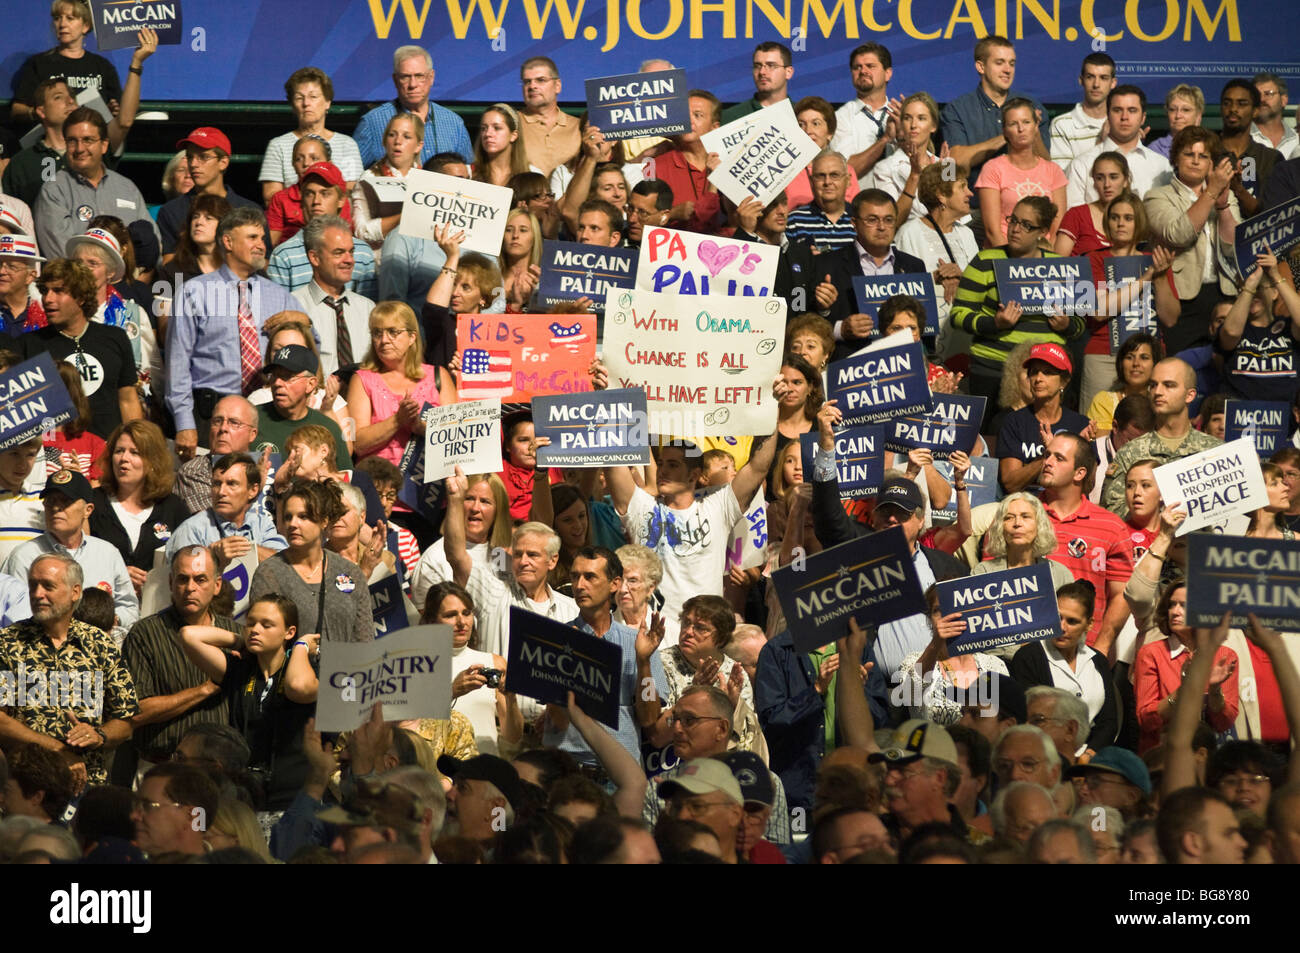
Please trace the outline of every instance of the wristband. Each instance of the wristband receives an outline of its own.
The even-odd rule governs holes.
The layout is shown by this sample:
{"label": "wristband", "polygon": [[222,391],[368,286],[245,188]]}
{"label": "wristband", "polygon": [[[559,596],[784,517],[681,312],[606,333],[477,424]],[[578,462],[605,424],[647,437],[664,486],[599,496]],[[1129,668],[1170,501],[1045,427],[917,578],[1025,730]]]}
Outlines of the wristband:
{"label": "wristband", "polygon": [[448,273],[452,275],[458,274],[458,270],[454,268],[450,268],[444,267],[440,273]]}
{"label": "wristband", "polygon": [[968,490],[965,483],[960,484],[954,484],[954,490],[959,492]]}
{"label": "wristband", "polygon": [[1159,561],[1164,562],[1166,561],[1166,556],[1161,554],[1155,554],[1153,550],[1148,550],[1146,554]]}
{"label": "wristband", "polygon": [[902,191],[902,195],[914,200],[916,198],[915,194],[906,191]]}
{"label": "wristband", "polygon": [[107,736],[100,726],[92,726],[94,730],[99,737],[101,742],[101,747],[107,747]]}
{"label": "wristband", "polygon": [[129,73],[136,74],[134,75],[142,76],[142,71],[140,67],[134,66],[129,66]]}
{"label": "wristband", "polygon": [[309,643],[305,641],[299,640],[294,643],[294,648],[301,646],[310,647]]}

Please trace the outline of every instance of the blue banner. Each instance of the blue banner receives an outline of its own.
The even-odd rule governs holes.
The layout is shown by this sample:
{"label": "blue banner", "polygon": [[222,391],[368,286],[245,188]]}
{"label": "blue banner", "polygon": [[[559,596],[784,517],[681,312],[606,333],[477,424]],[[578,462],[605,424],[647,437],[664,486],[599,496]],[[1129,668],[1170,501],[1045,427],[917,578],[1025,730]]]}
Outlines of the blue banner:
{"label": "blue banner", "polygon": [[546,240],[543,244],[541,267],[542,274],[536,295],[540,303],[548,307],[563,302],[588,296],[602,312],[606,298],[612,288],[630,288],[634,285],[639,251],[635,249],[612,248],[575,243]]}
{"label": "blue banner", "polygon": [[71,420],[74,412],[73,403],[49,353],[43,353],[12,367],[0,374],[0,451],[11,448]]}
{"label": "blue banner", "polygon": [[797,652],[811,651],[847,635],[850,617],[864,627],[890,622],[925,611],[925,604],[910,550],[901,527],[895,527],[841,544],[808,557],[803,565],[793,563],[771,573]]}
{"label": "blue banner", "polygon": [[370,585],[370,591],[376,638],[407,628],[411,624],[407,615],[405,602],[399,577],[394,573]]}
{"label": "blue banner", "polygon": [[674,69],[647,74],[637,73],[585,80],[589,124],[600,129],[605,139],[618,140],[643,136],[669,136],[689,131],[688,84],[684,70]]}
{"label": "blue banner", "polygon": [[[1155,334],[1157,330],[1153,296],[1154,290],[1148,285],[1142,285],[1130,300],[1128,306],[1119,314],[1111,318],[1109,324],[1110,354],[1117,354],[1120,347],[1128,338],[1138,333]],[[1116,289],[1131,281],[1140,281],[1142,275],[1152,263],[1151,255],[1133,255],[1129,256],[1108,256],[1104,263],[1106,283]],[[1154,280],[1167,281],[1169,276],[1157,276]]]}
{"label": "blue banner", "polygon": [[537,448],[538,466],[589,468],[619,465],[644,465],[649,463],[647,398],[644,389],[627,388],[569,395],[538,396],[532,401],[535,436],[551,438],[551,445]]}
{"label": "blue banner", "polygon": [[[965,479],[971,508],[982,505],[999,501],[1002,495],[999,477],[999,462],[996,458],[982,457],[972,457]],[[957,521],[957,498],[955,491],[946,508],[932,509],[932,522],[936,525],[951,525]],[[953,469],[951,463],[945,460],[936,460],[934,465],[937,470],[950,485],[953,481]]]}
{"label": "blue banner", "polygon": [[[425,440],[424,436],[414,436],[408,441],[398,465],[403,476],[402,483],[398,490],[398,500],[427,519],[435,519],[440,506],[442,494],[442,484],[438,482],[424,483]],[[422,415],[434,405],[425,402],[421,410]]]}
{"label": "blue banner", "polygon": [[928,384],[926,356],[920,342],[909,340],[902,344],[886,344],[889,338],[840,361],[831,363],[828,370],[828,398],[835,399],[843,415],[843,423],[849,426],[886,421],[900,414],[928,414],[933,407],[934,399]]}
{"label": "blue banner", "polygon": [[1288,444],[1291,416],[1291,406],[1285,402],[1261,401],[1242,401],[1233,399],[1226,402],[1225,411],[1225,442],[1244,437],[1251,438],[1261,458],[1268,457]]}
{"label": "blue banner", "polygon": [[[838,489],[841,498],[875,497],[884,479],[884,427],[879,425],[858,426],[835,430],[835,459]],[[814,452],[820,435],[815,431],[800,436],[803,479],[810,484],[813,480]]]}
{"label": "blue banner", "polygon": [[1043,315],[1057,308],[1066,313],[1091,313],[1091,303],[1095,301],[1095,289],[1092,284],[1092,273],[1089,260],[1085,257],[1045,257],[1041,258],[1024,258],[996,259],[992,262],[1000,301],[1004,304],[1016,300],[1027,315]]}
{"label": "blue banner", "polygon": [[509,687],[512,692],[549,704],[566,705],[568,691],[574,691],[579,707],[593,718],[617,730],[620,704],[623,660],[620,646],[517,606],[510,607],[510,634],[507,661]]}
{"label": "blue banner", "polygon": [[127,48],[134,49],[138,44],[136,33],[146,26],[157,33],[159,46],[181,44],[183,38],[181,1],[177,0],[92,0],[94,33],[97,49],[105,51]]}
{"label": "blue banner", "polygon": [[880,308],[886,300],[896,295],[909,295],[925,307],[925,317],[921,331],[922,336],[936,336],[939,330],[937,300],[933,277],[927,273],[902,273],[904,274],[869,276],[853,276],[853,289],[860,313],[870,316],[875,324],[871,337],[876,338],[883,332],[877,317]]}
{"label": "blue banner", "polygon": [[1300,196],[1286,203],[1260,213],[1238,225],[1234,236],[1235,254],[1239,274],[1244,277],[1254,270],[1256,257],[1267,249],[1281,260],[1291,248],[1300,243]]}
{"label": "blue banner", "polygon": [[1050,566],[1044,561],[1030,567],[1005,570],[936,583],[941,616],[959,612],[968,625],[965,633],[947,642],[949,655],[988,651],[995,648],[1060,636],[1060,620]]}
{"label": "blue banner", "polygon": [[1290,632],[1300,631],[1300,550],[1294,542],[1271,539],[1237,537],[1206,533],[1193,533],[1188,538],[1187,614],[1190,626],[1217,626],[1224,611],[1231,610],[1234,614],[1233,626],[1247,626],[1246,613],[1254,612],[1263,626]]}
{"label": "blue banner", "polygon": [[987,398],[980,396],[934,394],[934,407],[928,415],[910,415],[894,417],[890,423],[886,446],[892,451],[904,453],[913,448],[925,448],[931,450],[935,459],[945,459],[955,452],[969,453],[976,444]]}

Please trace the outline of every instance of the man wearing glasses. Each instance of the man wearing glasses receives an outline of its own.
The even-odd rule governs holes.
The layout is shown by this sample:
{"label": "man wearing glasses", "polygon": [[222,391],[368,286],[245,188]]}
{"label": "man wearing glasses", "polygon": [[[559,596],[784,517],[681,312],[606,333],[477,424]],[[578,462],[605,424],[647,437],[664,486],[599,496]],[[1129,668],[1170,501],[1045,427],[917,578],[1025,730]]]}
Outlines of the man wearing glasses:
{"label": "man wearing glasses", "polygon": [[1111,746],[1104,749],[1086,764],[1077,766],[1069,771],[1070,778],[1074,781],[1081,804],[1106,806],[1118,810],[1126,823],[1135,820],[1146,805],[1144,800],[1152,794],[1152,786],[1149,771],[1141,759],[1131,751],[1117,746]]}
{"label": "man wearing glasses", "polygon": [[520,113],[523,123],[521,131],[529,162],[549,178],[555,168],[576,156],[581,149],[581,133],[577,118],[569,115],[559,108],[557,102],[562,86],[555,63],[547,57],[534,57],[525,61],[520,70],[523,104]]}
{"label": "man wearing glasses", "polygon": [[[848,179],[847,164],[842,155],[828,148],[823,151],[811,162],[809,176],[813,192],[813,201],[789,211],[786,223],[786,237],[792,241],[801,241],[810,244],[814,254],[821,254],[845,247],[852,243],[855,235],[854,220],[846,206]],[[826,266],[814,263],[819,268]]]}
{"label": "man wearing glasses", "polygon": [[239,195],[224,182],[224,174],[229,165],[232,148],[228,137],[217,128],[201,126],[176,143],[176,148],[185,150],[186,165],[194,185],[191,190],[165,203],[158,211],[158,225],[162,240],[162,252],[167,255],[174,254],[180,235],[184,230],[190,207],[195,197],[205,193],[224,197],[232,208],[242,206],[261,209],[258,203]]}
{"label": "man wearing glasses", "polygon": [[258,408],[258,429],[263,447],[270,446],[274,451],[283,453],[285,444],[292,433],[300,427],[311,424],[325,427],[334,439],[337,464],[344,469],[351,469],[352,460],[342,433],[333,419],[310,407],[309,398],[318,386],[319,361],[312,349],[299,345],[285,345],[277,350],[263,372],[270,384],[273,401]]}
{"label": "man wearing glasses", "polygon": [[733,105],[724,112],[722,120],[723,125],[789,98],[788,83],[793,76],[792,53],[788,47],[776,42],[769,41],[758,44],[753,54],[752,66],[755,95],[749,100]]}
{"label": "man wearing glasses", "polygon": [[176,471],[175,492],[182,497],[193,514],[203,511],[211,504],[213,463],[229,453],[248,453],[258,434],[258,410],[245,398],[231,394],[217,402],[211,422],[209,438],[210,453],[196,456],[186,461]]}
{"label": "man wearing glasses", "polygon": [[946,729],[937,724],[913,718],[898,726],[886,748],[868,755],[868,761],[885,765],[884,803],[889,812],[882,818],[887,829],[901,843],[914,830],[924,824],[937,823],[949,826],[956,836],[973,844],[989,840],[988,835],[968,825],[950,801],[961,781],[960,767],[955,744]]}
{"label": "man wearing glasses", "polygon": [[461,155],[466,163],[472,161],[473,150],[471,141],[463,121],[454,112],[433,102],[429,96],[435,77],[432,58],[426,50],[417,45],[400,46],[394,53],[392,80],[398,97],[371,110],[364,115],[354,135],[365,167],[369,167],[384,156],[383,135],[388,123],[399,111],[414,113],[425,121],[425,135],[419,161],[423,163],[437,153],[453,151]]}
{"label": "man wearing glasses", "polygon": [[220,796],[217,786],[202,769],[187,764],[171,762],[155,766],[145,776],[140,786],[133,818],[136,830],[136,843],[147,854],[154,856],[165,854],[183,854],[200,855],[205,852],[205,833],[215,820]]}
{"label": "man wearing glasses", "polygon": [[698,822],[710,828],[716,835],[721,848],[721,859],[729,865],[749,861],[738,852],[738,837],[744,817],[744,799],[740,785],[726,764],[713,758],[701,758],[687,762],[670,778],[660,785],[659,792],[668,801],[667,811],[670,816]]}

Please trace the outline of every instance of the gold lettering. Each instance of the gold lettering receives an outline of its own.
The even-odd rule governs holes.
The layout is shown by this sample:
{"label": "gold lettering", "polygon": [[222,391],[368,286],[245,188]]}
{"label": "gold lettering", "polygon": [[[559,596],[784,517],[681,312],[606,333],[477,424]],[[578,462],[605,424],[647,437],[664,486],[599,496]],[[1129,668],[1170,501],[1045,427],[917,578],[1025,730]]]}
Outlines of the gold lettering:
{"label": "gold lettering", "polygon": [[1107,42],[1113,42],[1122,39],[1123,35],[1122,31],[1112,35],[1100,31],[1095,21],[1093,10],[1095,0],[1082,0],[1080,15],[1080,21],[1083,28],[1088,37],[1094,37],[1101,32],[1101,38]]}
{"label": "gold lettering", "polygon": [[530,27],[531,37],[536,38],[543,37],[552,9],[557,8],[563,34],[566,39],[574,39],[577,33],[578,25],[586,0],[577,0],[576,10],[570,11],[567,0],[547,0],[544,8],[539,16],[537,8],[537,0],[524,0],[525,11]]}
{"label": "gold lettering", "polygon": [[1187,17],[1184,26],[1184,41],[1191,41],[1192,21],[1193,14],[1200,22],[1202,30],[1207,40],[1212,40],[1216,33],[1219,21],[1226,15],[1229,42],[1241,42],[1241,34],[1237,11],[1236,0],[1220,0],[1220,4],[1211,22],[1203,0],[1188,0]]}
{"label": "gold lettering", "polygon": [[891,29],[892,23],[880,24],[875,20],[873,6],[875,0],[862,0],[861,11],[860,11],[864,26],[870,31],[880,33],[887,32]]}
{"label": "gold lettering", "polygon": [[736,21],[735,0],[714,0],[710,2],[706,0],[691,0],[690,19],[690,39],[700,39],[704,38],[703,27],[703,14],[707,12],[723,13],[722,39],[736,39]]}
{"label": "gold lettering", "polygon": [[830,38],[835,27],[835,23],[841,11],[843,11],[845,22],[843,36],[854,40],[859,37],[855,7],[849,0],[838,0],[828,15],[821,0],[805,0],[801,26],[802,34],[805,38],[810,35],[808,26],[809,12],[812,12],[817,21],[823,37]]}
{"label": "gold lettering", "polygon": [[[945,39],[952,38],[955,26],[959,23],[968,23],[972,26],[974,34],[978,37],[983,37],[989,35],[983,19],[975,0],[954,0],[953,9],[944,34]],[[963,8],[967,13],[962,15]]]}
{"label": "gold lettering", "polygon": [[898,17],[900,25],[906,34],[914,38],[924,40],[941,38],[943,30],[937,30],[932,33],[921,33],[915,24],[912,15],[912,0],[900,0]]}
{"label": "gold lettering", "polygon": [[[1138,0],[1127,0],[1125,11],[1125,21],[1129,30],[1135,38],[1144,42],[1161,42],[1170,37],[1177,30],[1179,11],[1177,0],[1164,0],[1166,15],[1163,31],[1156,35],[1149,35],[1143,31],[1138,19]],[[1149,2],[1149,6],[1155,6],[1154,2]]]}
{"label": "gold lettering", "polygon": [[1024,39],[1023,26],[1024,14],[1026,10],[1043,28],[1052,40],[1060,40],[1060,0],[1052,0],[1053,12],[1049,15],[1038,0],[1017,0],[1016,13],[1016,30],[1015,39]]}
{"label": "gold lettering", "polygon": [[[449,17],[452,25],[453,35],[458,39],[465,39],[476,7],[482,15],[485,26],[486,35],[493,38],[497,36],[505,17],[505,13],[509,0],[501,0],[499,7],[496,11],[492,10],[489,0],[469,0],[468,9],[462,10],[460,0],[446,0]],[[408,6],[412,0],[399,0]],[[418,34],[413,33],[411,37],[416,38]],[[371,0],[372,4],[377,0]]]}
{"label": "gold lettering", "polygon": [[382,7],[382,0],[369,0],[369,6],[376,33],[377,39],[384,40],[388,38],[398,9],[402,10],[410,37],[416,39],[421,37],[431,2],[431,0],[424,0],[423,9],[416,15],[414,0],[391,0],[386,16]]}
{"label": "gold lettering", "polygon": [[784,0],[783,13],[778,13],[771,0],[747,0],[746,11],[746,38],[753,38],[754,10],[756,5],[763,15],[779,35],[789,37],[791,20],[790,0]]}

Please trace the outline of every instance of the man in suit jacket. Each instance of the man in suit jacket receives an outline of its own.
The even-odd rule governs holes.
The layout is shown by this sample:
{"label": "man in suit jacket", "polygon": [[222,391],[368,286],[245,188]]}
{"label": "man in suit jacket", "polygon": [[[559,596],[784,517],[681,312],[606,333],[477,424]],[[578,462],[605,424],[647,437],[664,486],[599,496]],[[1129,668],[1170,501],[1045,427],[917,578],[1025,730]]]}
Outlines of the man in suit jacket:
{"label": "man in suit jacket", "polygon": [[856,302],[853,286],[853,277],[927,272],[927,267],[922,260],[896,248],[893,244],[898,218],[896,201],[887,193],[878,189],[866,189],[854,197],[852,218],[856,236],[853,243],[842,249],[818,257],[814,265],[836,289],[837,297],[828,309],[822,312],[833,324],[836,343],[834,359],[842,359],[867,344],[874,325],[870,316],[855,312]]}
{"label": "man in suit jacket", "polygon": [[739,226],[733,235],[735,239],[779,246],[780,250],[775,280],[770,294],[787,299],[791,315],[828,308],[834,303],[837,293],[818,270],[813,250],[807,242],[790,238],[785,229],[789,210],[786,195],[783,191],[765,207],[750,196],[736,208]]}

